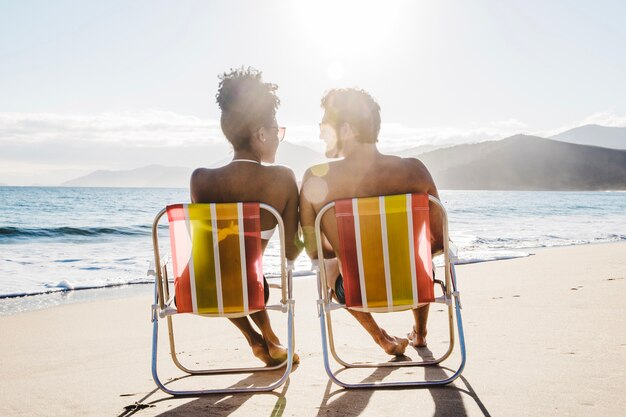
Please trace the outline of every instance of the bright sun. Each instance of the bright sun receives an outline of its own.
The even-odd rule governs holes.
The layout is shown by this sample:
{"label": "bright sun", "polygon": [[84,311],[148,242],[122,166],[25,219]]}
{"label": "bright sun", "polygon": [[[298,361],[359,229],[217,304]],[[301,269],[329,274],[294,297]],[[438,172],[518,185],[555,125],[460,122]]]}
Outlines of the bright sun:
{"label": "bright sun", "polygon": [[[329,54],[336,61],[345,55],[359,54],[370,51],[384,43],[394,27],[393,21],[395,17],[402,9],[395,1],[391,7],[386,1],[326,0],[321,0],[316,2],[298,3],[298,10],[303,30],[311,43]],[[343,74],[343,69],[336,65],[332,70],[329,66],[329,77],[335,76],[339,73]]]}

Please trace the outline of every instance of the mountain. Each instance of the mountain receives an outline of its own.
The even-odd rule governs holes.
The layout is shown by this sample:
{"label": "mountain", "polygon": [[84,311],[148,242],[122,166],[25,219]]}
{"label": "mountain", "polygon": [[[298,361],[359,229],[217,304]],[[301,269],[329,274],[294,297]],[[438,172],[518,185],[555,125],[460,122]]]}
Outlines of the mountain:
{"label": "mountain", "polygon": [[572,144],[533,136],[517,135],[502,140],[455,146],[423,154],[420,158],[428,168],[440,189],[534,190],[626,190],[626,151]]}
{"label": "mountain", "polygon": [[60,185],[64,186],[105,187],[164,187],[187,188],[189,185],[189,180],[192,170],[191,168],[181,167],[169,167],[158,165],[152,165],[136,169],[115,171],[101,170],[93,172],[85,176],[74,179]]}
{"label": "mountain", "polygon": [[429,145],[420,145],[412,148],[404,149],[398,151],[390,152],[390,154],[402,157],[417,157],[422,154],[436,150],[447,146]]}
{"label": "mountain", "polygon": [[[287,142],[282,142],[277,151],[275,164],[287,166],[293,170],[297,180],[301,179],[306,169],[313,165],[319,164],[328,160],[324,155],[309,148],[308,147]],[[232,154],[211,164],[209,167],[214,168],[226,165],[232,160]]]}
{"label": "mountain", "polygon": [[[112,171],[100,170],[66,182],[61,185],[65,186],[102,187],[164,187],[187,188],[193,168],[185,167],[173,167],[158,165],[152,165],[141,168],[129,170]],[[327,160],[323,155],[306,147],[285,142],[280,145],[275,163],[288,166],[293,169],[297,180],[301,179],[305,171],[309,166],[323,162]],[[225,165],[232,159],[232,155],[220,159],[208,166],[213,168]]]}
{"label": "mountain", "polygon": [[591,124],[568,130],[551,137],[551,139],[571,143],[585,145],[598,146],[608,148],[626,150],[626,127],[610,127]]}
{"label": "mountain", "polygon": [[[429,169],[439,189],[541,190],[626,190],[626,150],[620,150],[574,144],[532,136],[518,135],[498,141],[484,142],[437,149],[419,156]],[[188,187],[189,178],[193,169],[186,167],[169,167],[158,165],[123,171],[98,171],[62,184],[66,186],[135,187]],[[277,163],[292,167],[299,181],[308,166],[327,161],[323,155],[304,146],[282,143],[277,154]],[[217,161],[212,167],[227,164],[231,157]]]}
{"label": "mountain", "polygon": [[288,142],[284,142],[279,145],[276,157],[276,163],[290,167],[294,171],[297,181],[301,180],[305,172],[310,166],[329,161],[324,155],[305,146],[297,145]]}

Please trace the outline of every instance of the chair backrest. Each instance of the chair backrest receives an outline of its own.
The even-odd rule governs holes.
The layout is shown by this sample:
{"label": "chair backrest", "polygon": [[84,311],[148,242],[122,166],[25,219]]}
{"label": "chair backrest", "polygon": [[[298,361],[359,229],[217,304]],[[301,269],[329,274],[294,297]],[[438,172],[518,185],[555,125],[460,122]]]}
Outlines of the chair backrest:
{"label": "chair backrest", "polygon": [[260,204],[252,203],[188,204],[178,204],[167,207],[171,243],[177,312],[221,316],[240,316],[252,313],[265,308],[262,268],[262,250],[260,234]]}
{"label": "chair backrest", "polygon": [[396,311],[416,308],[420,304],[434,301],[434,290],[431,249],[431,239],[429,215],[429,197],[425,194],[403,194],[386,196],[348,199],[335,201],[335,213],[340,241],[340,254],[346,301],[346,307],[357,310],[377,312]]}

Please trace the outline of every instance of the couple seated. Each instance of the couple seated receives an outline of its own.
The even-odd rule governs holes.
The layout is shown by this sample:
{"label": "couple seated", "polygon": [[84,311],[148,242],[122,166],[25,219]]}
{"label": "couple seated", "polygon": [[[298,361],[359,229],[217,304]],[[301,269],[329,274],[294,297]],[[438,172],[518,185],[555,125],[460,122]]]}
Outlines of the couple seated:
{"label": "couple seated", "polygon": [[[325,325],[333,306],[329,294],[345,306],[379,346],[389,355],[402,356],[408,345],[426,347],[427,324],[430,301],[448,303],[450,330],[450,349],[441,357],[430,361],[410,362],[408,366],[437,364],[450,355],[454,342],[452,295],[456,300],[458,333],[461,341],[462,361],[458,371],[451,377],[435,382],[414,382],[407,385],[447,384],[459,375],[465,363],[465,353],[453,267],[448,256],[447,220],[431,175],[419,160],[381,154],[377,147],[380,124],[380,107],[367,92],[356,89],[335,89],[326,93],[321,102],[324,114],[320,124],[320,138],[326,143],[326,156],[338,160],[308,168],[299,189],[294,174],[288,167],[271,165],[286,130],[276,122],[276,111],[280,102],[276,94],[277,85],[263,82],[260,71],[241,68],[222,75],[217,98],[221,113],[222,131],[235,150],[233,160],[225,166],[213,169],[198,168],[193,172],[190,183],[192,204],[169,206],[158,214],[153,225],[156,269],[155,303],[153,307],[153,335],[152,372],[156,383],[163,391],[176,395],[274,390],[287,380],[293,364],[300,360],[294,352],[293,304],[290,275],[286,260],[294,261],[304,247],[312,260],[324,266],[318,273],[320,293],[320,316],[326,370],[334,381],[345,387],[364,387],[372,384],[349,385],[337,380],[329,369]],[[227,317],[243,334],[255,355],[266,367],[208,370],[191,370],[182,365],[176,357],[171,314],[186,312]],[[161,383],[157,374],[158,319],[168,316],[171,354],[176,365],[188,374],[214,374],[278,369],[286,364],[285,372],[278,382],[268,386],[196,391],[173,391]],[[277,225],[281,243],[281,271],[282,295],[280,304],[268,306],[269,288],[261,269],[261,258]],[[376,323],[370,311],[392,311],[412,309],[414,325],[405,338],[390,335]],[[176,299],[169,295],[167,272],[159,255],[158,222],[166,212],[169,220]],[[444,297],[434,299],[431,255],[442,250],[446,256]],[[267,309],[279,309],[288,314],[288,347],[283,346],[272,328]],[[331,326],[328,320],[329,345],[336,360],[346,366],[378,366],[382,364],[352,364],[339,360],[334,349]],[[324,214],[335,209],[336,221]],[[407,383],[384,383],[377,385],[399,386]],[[390,362],[382,366],[396,366]]]}
{"label": "couple seated", "polygon": [[[320,138],[326,143],[326,157],[341,159],[309,168],[304,176],[300,191],[293,173],[288,167],[261,164],[274,162],[277,149],[286,129],[278,126],[276,112],[280,101],[276,94],[277,85],[262,81],[260,72],[253,69],[238,69],[222,75],[216,100],[221,110],[221,126],[224,134],[235,150],[233,160],[225,166],[213,169],[198,168],[192,175],[190,185],[192,203],[223,203],[239,201],[259,202],[272,206],[280,213],[284,225],[286,258],[293,261],[300,253],[302,246],[298,230],[300,221],[307,254],[314,260],[318,258],[314,228],[316,214],[329,202],[347,198],[409,193],[421,193],[439,197],[434,182],[426,167],[417,159],[380,154],[376,144],[380,128],[380,107],[367,92],[355,89],[334,89],[325,94],[321,102],[324,114],[320,124]],[[256,357],[269,366],[281,363],[287,358],[287,351],[273,331],[267,311],[261,310],[248,316],[229,319],[242,331]],[[349,310],[382,349],[390,355],[402,355],[409,344],[417,347],[426,346],[428,308],[428,304],[413,310],[415,324],[406,337],[391,336],[378,325],[370,313]],[[332,258],[324,263],[328,286],[332,289],[336,298],[343,303],[343,279],[340,273],[339,238],[336,224],[327,220],[321,225],[325,238],[323,250],[327,259]],[[434,207],[431,211],[432,251],[442,249],[441,214]],[[269,237],[277,222],[271,214],[262,211],[260,220],[262,235],[262,251],[266,249]],[[250,320],[255,323],[259,331],[255,330]],[[300,359],[294,354],[294,363]]]}

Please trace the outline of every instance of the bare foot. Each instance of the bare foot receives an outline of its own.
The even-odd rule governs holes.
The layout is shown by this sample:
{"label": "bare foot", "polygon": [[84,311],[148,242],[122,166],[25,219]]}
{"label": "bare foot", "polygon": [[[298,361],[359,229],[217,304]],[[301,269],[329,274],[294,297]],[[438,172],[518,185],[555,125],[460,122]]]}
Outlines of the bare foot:
{"label": "bare foot", "polygon": [[406,338],[399,338],[394,336],[390,336],[384,329],[381,329],[383,337],[377,342],[383,349],[387,354],[392,355],[399,356],[403,355],[406,349],[409,342]]}
{"label": "bare foot", "polygon": [[[267,344],[269,354],[273,361],[274,365],[282,363],[286,361],[288,356],[288,349],[277,343],[266,342]],[[299,357],[294,351],[293,356],[293,363],[298,365],[299,361]]]}
{"label": "bare foot", "polygon": [[265,342],[262,338],[258,338],[261,340],[254,340],[250,345],[250,346],[255,357],[256,357],[262,361],[267,365],[274,365],[274,361],[269,353],[267,344]]}
{"label": "bare foot", "polygon": [[426,340],[426,336],[427,332],[425,330],[423,334],[418,334],[415,329],[414,327],[413,329],[407,336],[410,345],[414,347],[418,347],[418,348],[427,346]]}

